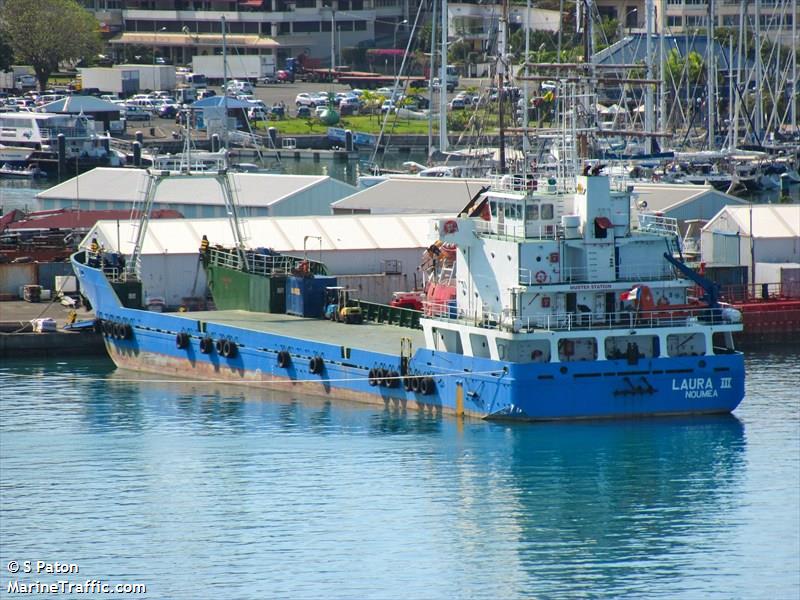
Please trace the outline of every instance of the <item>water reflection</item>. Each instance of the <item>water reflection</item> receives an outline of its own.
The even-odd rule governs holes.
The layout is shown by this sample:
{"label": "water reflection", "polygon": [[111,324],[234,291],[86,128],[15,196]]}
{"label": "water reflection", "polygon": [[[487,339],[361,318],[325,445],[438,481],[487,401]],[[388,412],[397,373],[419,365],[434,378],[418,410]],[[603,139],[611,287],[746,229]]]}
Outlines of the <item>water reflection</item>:
{"label": "water reflection", "polygon": [[616,594],[642,594],[652,582],[654,568],[662,576],[675,576],[704,549],[696,546],[701,531],[710,523],[717,523],[734,508],[732,497],[741,486],[745,467],[745,438],[743,425],[736,417],[729,416],[620,422],[553,424],[509,428],[505,431],[510,457],[506,508],[518,526],[517,543],[520,568],[527,573],[527,579],[539,593],[575,593],[588,583]]}

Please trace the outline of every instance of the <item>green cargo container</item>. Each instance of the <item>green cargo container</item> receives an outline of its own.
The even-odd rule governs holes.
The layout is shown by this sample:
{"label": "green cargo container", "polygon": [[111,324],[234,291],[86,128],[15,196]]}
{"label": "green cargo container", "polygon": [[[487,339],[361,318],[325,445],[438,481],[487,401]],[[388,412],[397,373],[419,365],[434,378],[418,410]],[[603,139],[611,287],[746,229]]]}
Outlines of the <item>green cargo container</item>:
{"label": "green cargo container", "polygon": [[234,309],[273,313],[285,313],[285,294],[286,276],[270,276],[256,275],[211,264],[206,269],[209,288],[216,306],[219,310],[230,310]]}

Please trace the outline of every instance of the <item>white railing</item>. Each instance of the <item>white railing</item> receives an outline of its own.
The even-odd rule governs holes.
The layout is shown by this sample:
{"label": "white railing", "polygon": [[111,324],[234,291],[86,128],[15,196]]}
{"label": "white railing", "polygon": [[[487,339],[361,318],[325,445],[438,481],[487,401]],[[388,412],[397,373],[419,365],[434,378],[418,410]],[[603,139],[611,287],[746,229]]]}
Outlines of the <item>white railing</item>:
{"label": "white railing", "polygon": [[[540,266],[532,268],[519,268],[518,272],[520,285],[535,285],[543,283],[577,283],[593,281],[590,270],[585,267],[571,267],[563,268],[553,276],[548,269],[548,262]],[[617,269],[613,281],[632,281],[641,282],[651,280],[669,280],[676,279],[673,270],[665,264],[641,263],[632,264],[627,263]],[[543,272],[547,273],[547,277],[543,279],[540,274],[539,279],[535,276]]]}
{"label": "white railing", "polygon": [[425,317],[450,322],[456,322],[488,329],[494,329],[521,333],[539,330],[554,331],[583,331],[616,329],[685,327],[693,325],[719,325],[732,323],[722,309],[711,309],[707,308],[640,311],[625,311],[601,314],[585,313],[562,313],[550,314],[546,313],[524,316],[513,316],[509,310],[505,310],[501,313],[485,312],[475,315],[469,315],[457,308],[441,303],[423,302],[423,313]]}
{"label": "white railing", "polygon": [[559,238],[562,230],[559,226],[553,223],[549,224],[529,223],[524,224],[518,221],[510,223],[492,221],[476,220],[475,230],[479,233],[486,234],[508,239],[528,238],[554,240]]}
{"label": "white railing", "polygon": [[39,129],[42,140],[56,140],[59,134],[64,134],[66,139],[82,139],[91,137],[92,132],[82,127],[44,127]]}
{"label": "white railing", "polygon": [[238,252],[232,249],[210,248],[208,259],[210,264],[234,270],[245,270],[250,273],[263,276],[276,275],[289,275],[301,268],[301,263],[307,263],[307,272],[321,274],[325,272],[324,265],[316,261],[288,255],[272,254],[264,254],[248,251],[244,252],[244,262]]}
{"label": "white railing", "polygon": [[678,226],[677,219],[649,213],[639,213],[638,218],[640,231],[672,236],[678,235]]}

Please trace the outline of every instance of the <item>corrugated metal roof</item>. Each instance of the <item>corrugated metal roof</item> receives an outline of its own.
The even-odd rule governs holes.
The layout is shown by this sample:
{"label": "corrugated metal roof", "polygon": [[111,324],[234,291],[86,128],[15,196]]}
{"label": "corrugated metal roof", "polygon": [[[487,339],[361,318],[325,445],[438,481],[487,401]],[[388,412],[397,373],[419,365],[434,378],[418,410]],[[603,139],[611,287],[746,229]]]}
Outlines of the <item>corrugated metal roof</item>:
{"label": "corrugated metal roof", "polygon": [[[99,220],[129,220],[132,215],[130,210],[90,210],[86,211],[67,209],[53,211],[44,211],[30,214],[26,218],[10,223],[7,229],[14,230],[65,229],[86,229],[92,226]],[[182,218],[182,214],[176,210],[152,210],[151,219],[171,218],[170,219]],[[138,212],[133,215],[137,217]]]}
{"label": "corrugated metal roof", "polygon": [[647,210],[666,212],[707,196],[716,196],[723,197],[728,204],[743,204],[745,201],[717,190],[710,185],[673,184],[657,183],[644,183],[634,182],[634,192],[638,197],[638,201],[647,201]]}
{"label": "corrugated metal roof", "polygon": [[[422,248],[429,246],[428,235],[430,215],[373,216],[369,215],[344,215],[309,217],[258,217],[243,221],[243,229],[249,247],[269,247],[282,252],[303,252],[304,248],[311,252],[321,250],[356,250]],[[207,235],[211,245],[231,246],[234,242],[229,221],[225,219],[161,219],[149,223],[143,250],[144,254],[184,254],[197,252],[203,235]],[[119,221],[119,233],[117,221],[99,221],[85,238],[81,246],[87,246],[95,234],[108,250],[117,249],[129,254],[132,250],[136,223],[132,221]],[[121,248],[117,248],[119,238]]]}
{"label": "corrugated metal roof", "polygon": [[488,184],[488,180],[459,178],[431,178],[411,176],[407,177],[393,177],[334,203],[330,206],[335,212],[348,211],[367,211],[371,214],[404,214],[441,213],[455,214],[462,210],[473,196],[484,186]]}
{"label": "corrugated metal roof", "polygon": [[733,233],[737,232],[745,236],[750,236],[751,210],[752,208],[752,230],[755,238],[800,238],[800,204],[772,205],[765,205],[734,206],[727,206],[722,210],[704,227],[702,231],[727,231]]}
{"label": "corrugated metal roof", "polygon": [[40,112],[61,113],[79,114],[82,113],[98,113],[102,112],[119,113],[121,109],[119,105],[91,96],[72,95],[44,105],[36,109]]}
{"label": "corrugated metal roof", "polygon": [[[146,172],[138,169],[116,168],[96,168],[37,194],[37,199],[97,200],[102,201],[127,202],[142,201],[146,185]],[[326,185],[332,188],[332,200],[339,199],[356,190],[353,186],[326,176],[293,175],[250,173],[231,174],[238,202],[241,206],[266,207],[282,201],[297,193],[315,186]],[[216,182],[207,177],[187,178],[165,179],[160,185],[156,197],[157,201],[172,204],[224,205],[222,195]]]}

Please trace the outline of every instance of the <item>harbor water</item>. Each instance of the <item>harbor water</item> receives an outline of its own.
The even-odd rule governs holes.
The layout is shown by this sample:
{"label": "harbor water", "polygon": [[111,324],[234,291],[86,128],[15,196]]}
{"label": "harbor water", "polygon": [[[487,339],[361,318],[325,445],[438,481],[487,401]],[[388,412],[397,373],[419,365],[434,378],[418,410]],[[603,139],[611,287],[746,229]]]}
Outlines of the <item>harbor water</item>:
{"label": "harbor water", "polygon": [[[800,593],[800,366],[797,350],[747,356],[747,397],[733,416],[529,424],[504,424],[377,408],[225,384],[182,382],[117,370],[109,362],[5,362],[0,367],[0,582],[5,597],[10,582],[100,581],[110,584],[145,584],[144,598],[567,598],[588,597],[797,599]],[[80,574],[8,573],[15,560],[74,565]]]}

